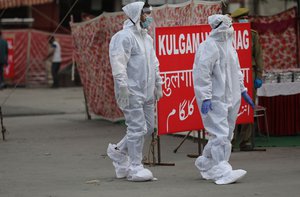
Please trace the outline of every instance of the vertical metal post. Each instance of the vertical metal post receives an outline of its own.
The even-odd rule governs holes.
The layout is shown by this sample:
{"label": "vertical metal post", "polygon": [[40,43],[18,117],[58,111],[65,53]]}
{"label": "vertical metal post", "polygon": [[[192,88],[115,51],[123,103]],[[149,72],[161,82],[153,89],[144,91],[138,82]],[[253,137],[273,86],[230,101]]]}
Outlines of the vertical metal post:
{"label": "vertical metal post", "polygon": [[[172,163],[162,163],[161,160],[161,154],[160,150],[161,152],[160,145],[160,138],[158,135],[156,139],[155,140],[155,135],[153,132],[152,137],[152,142],[151,146],[153,147],[149,147],[153,150],[152,152],[153,162],[151,163],[149,158],[148,161],[150,162],[144,162],[145,165],[151,165],[156,166],[154,165],[167,166],[173,166],[176,164]],[[158,160],[156,163],[155,154],[155,147],[153,146],[157,145],[157,160]]]}
{"label": "vertical metal post", "polygon": [[28,33],[28,38],[27,49],[27,53],[26,57],[27,59],[26,63],[25,78],[25,86],[27,86],[29,76],[27,75],[29,75],[30,65],[30,57],[31,41],[31,30],[29,30]]}
{"label": "vertical metal post", "polygon": [[89,112],[87,101],[86,95],[83,87],[83,91],[85,102],[85,106],[87,118],[89,120],[91,120],[91,116]]}
{"label": "vertical metal post", "polygon": [[197,132],[198,136],[198,151],[199,157],[202,153],[201,140],[200,132],[202,131],[198,130]]}
{"label": "vertical metal post", "polygon": [[158,159],[158,163],[160,164],[161,163],[161,159],[160,146],[160,138],[157,134],[157,145]]}
{"label": "vertical metal post", "polygon": [[296,23],[297,27],[296,26],[297,30],[296,28],[297,32],[297,41],[296,39],[297,45],[297,65],[299,69],[300,67],[300,53],[299,55],[300,51],[299,52],[300,44],[300,37],[299,39],[300,31],[300,0],[297,0],[297,14],[296,21],[297,25]]}
{"label": "vertical metal post", "polygon": [[[30,6],[32,5],[28,6],[28,18],[32,18],[32,6]],[[33,24],[34,23],[29,23],[29,27],[31,28]]]}
{"label": "vertical metal post", "polygon": [[6,129],[3,124],[3,118],[2,109],[0,105],[0,114],[1,124],[2,138],[4,142],[6,139],[5,137]]}
{"label": "vertical metal post", "polygon": [[150,167],[151,165],[155,166],[156,165],[155,150],[156,139],[155,138],[155,132],[153,132],[151,136],[152,136],[150,148],[151,149],[152,157],[153,161],[152,159],[152,164],[150,158],[150,153],[148,156],[148,160],[147,165],[148,163]]}

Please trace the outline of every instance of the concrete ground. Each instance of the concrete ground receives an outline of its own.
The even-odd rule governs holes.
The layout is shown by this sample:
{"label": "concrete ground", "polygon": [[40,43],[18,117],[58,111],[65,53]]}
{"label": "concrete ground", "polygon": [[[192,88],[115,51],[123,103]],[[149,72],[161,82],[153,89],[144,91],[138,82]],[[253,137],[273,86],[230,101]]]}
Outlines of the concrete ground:
{"label": "concrete ground", "polygon": [[[197,153],[197,144],[188,139],[177,152],[173,153],[174,148],[181,142],[182,138],[169,135],[161,136],[161,155],[162,163],[175,163],[175,166],[155,166],[149,168],[158,179],[158,181],[139,183],[128,182],[124,179],[114,179],[114,171],[110,160],[106,155],[107,143],[119,141],[124,134],[125,125],[108,122],[95,117],[91,120],[86,119],[82,88],[77,88],[43,89],[7,89],[0,91],[0,102],[4,116],[3,122],[8,132],[7,141],[0,140],[0,197],[115,197],[119,196],[132,197],[162,196],[167,197],[207,197],[219,196],[226,197],[249,197],[253,196],[272,197],[300,197],[300,147],[286,148],[267,148],[267,152],[233,152],[230,161],[234,169],[241,168],[248,171],[246,177],[236,184],[220,186],[208,181],[202,180],[194,164],[195,159],[185,156],[189,153]],[[149,139],[145,145],[145,157],[149,154]]]}

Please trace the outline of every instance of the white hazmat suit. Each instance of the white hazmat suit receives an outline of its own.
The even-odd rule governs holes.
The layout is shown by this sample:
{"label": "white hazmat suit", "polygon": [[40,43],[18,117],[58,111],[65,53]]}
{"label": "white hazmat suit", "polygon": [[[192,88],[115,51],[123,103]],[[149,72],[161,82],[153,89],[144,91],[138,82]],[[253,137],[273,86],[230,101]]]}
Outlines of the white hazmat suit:
{"label": "white hazmat suit", "polygon": [[202,156],[198,157],[195,164],[203,178],[215,181],[216,184],[227,184],[232,183],[243,177],[247,172],[243,170],[232,170],[232,166],[228,163],[231,153],[231,142],[241,101],[241,93],[247,90],[244,85],[242,72],[241,72],[237,53],[233,46],[232,40],[233,30],[231,19],[225,15],[213,15],[208,17],[208,21],[212,29],[210,35],[204,42],[200,44],[197,50],[193,67],[193,71],[194,89],[198,106],[202,106],[204,101],[209,100],[211,103],[211,110],[206,113],[201,112],[201,115],[205,129],[210,135],[208,142],[203,151]]}
{"label": "white hazmat suit", "polygon": [[159,72],[159,63],[153,47],[153,39],[148,35],[147,30],[142,28],[140,24],[140,19],[144,2],[135,2],[129,4],[122,8],[129,19],[124,22],[123,29],[115,34],[112,38],[110,43],[109,50],[110,61],[114,80],[115,95],[118,104],[124,114],[127,127],[127,132],[124,138],[117,144],[109,144],[107,152],[109,157],[113,160],[113,164],[115,168],[117,178],[126,178],[131,181],[143,181],[152,180],[153,176],[151,172],[143,167],[142,162],[142,154],[145,135],[150,135],[154,130],[154,113],[155,99],[159,99],[162,95],[162,81]]}

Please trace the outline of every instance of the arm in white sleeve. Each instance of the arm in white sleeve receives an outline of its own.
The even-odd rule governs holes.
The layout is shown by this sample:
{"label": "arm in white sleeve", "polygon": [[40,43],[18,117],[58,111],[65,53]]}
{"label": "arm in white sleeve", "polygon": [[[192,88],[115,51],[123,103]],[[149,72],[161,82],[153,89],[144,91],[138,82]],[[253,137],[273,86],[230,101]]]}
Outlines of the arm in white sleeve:
{"label": "arm in white sleeve", "polygon": [[238,75],[240,86],[241,93],[245,91],[247,91],[247,89],[244,84],[244,75],[241,70],[240,66],[239,61],[237,61],[238,63],[238,68],[237,66],[238,70]]}
{"label": "arm in white sleeve", "polygon": [[240,87],[241,93],[245,91],[247,91],[247,89],[244,85],[244,76],[240,69],[239,70],[238,72],[240,73],[238,73],[239,77]]}
{"label": "arm in white sleeve", "polygon": [[116,34],[112,39],[109,46],[109,54],[113,77],[114,77],[115,81],[119,87],[123,87],[127,86],[127,78],[128,80],[127,73],[127,64],[129,60],[131,53],[131,47],[130,38],[123,33],[124,34]]}
{"label": "arm in white sleeve", "polygon": [[203,45],[200,45],[197,51],[195,56],[194,67],[194,78],[195,76],[194,82],[194,86],[196,91],[199,92],[200,98],[202,101],[213,98],[212,97],[212,79],[213,69],[219,55],[217,48],[212,44],[207,43],[203,43]]}
{"label": "arm in white sleeve", "polygon": [[152,50],[151,55],[154,60],[153,63],[154,61],[155,71],[155,86],[157,87],[162,85],[162,79],[160,75],[159,64],[158,58],[157,58],[154,50]]}
{"label": "arm in white sleeve", "polygon": [[155,67],[155,86],[157,87],[162,85],[162,79],[160,75],[159,65],[159,61],[156,55],[155,50],[153,46],[153,39],[149,36],[150,39],[152,44],[151,43],[152,48],[151,46],[150,58],[151,58],[150,62],[153,62],[153,66]]}

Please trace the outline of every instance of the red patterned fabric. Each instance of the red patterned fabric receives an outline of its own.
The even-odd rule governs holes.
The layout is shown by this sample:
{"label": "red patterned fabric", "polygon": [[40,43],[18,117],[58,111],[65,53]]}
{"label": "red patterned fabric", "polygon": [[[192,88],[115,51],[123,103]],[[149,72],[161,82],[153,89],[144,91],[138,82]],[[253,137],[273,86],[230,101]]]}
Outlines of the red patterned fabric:
{"label": "red patterned fabric", "polygon": [[[49,73],[47,71],[44,59],[48,54],[48,43],[49,33],[33,30],[8,30],[3,32],[3,38],[13,38],[14,42],[14,71],[15,75],[11,82],[13,85],[17,84],[23,86],[38,85],[38,86],[47,84],[47,77]],[[61,46],[62,58],[62,62],[60,70],[62,70],[72,63],[72,52],[73,48],[72,39],[70,35],[57,34],[55,36]]]}
{"label": "red patterned fabric", "polygon": [[275,69],[287,69],[296,68],[298,64],[297,59],[297,39],[296,16],[296,8],[293,8],[286,11],[276,15],[270,16],[259,16],[251,18],[251,22],[252,28],[258,31],[263,50],[263,55],[265,70],[267,71],[271,71]]}
{"label": "red patterned fabric", "polygon": [[[107,13],[103,14],[98,17],[86,22],[77,24],[71,24],[74,47],[74,55],[81,78],[90,111],[107,119],[116,120],[123,117],[123,115],[116,105],[114,94],[113,85],[113,81],[108,51],[110,39],[116,32],[122,29],[123,23],[126,19],[125,15],[121,12],[115,13]],[[174,6],[175,5],[166,5],[158,8],[154,8],[152,14],[155,21],[149,33],[154,39],[154,31],[155,27],[167,26],[190,25],[194,25],[207,23],[207,17],[212,14],[221,13],[221,5],[218,3],[204,3],[200,4],[192,1],[187,3]]]}
{"label": "red patterned fabric", "polygon": [[[300,107],[300,93],[295,95],[284,96],[264,97],[259,97],[259,104],[267,108],[268,128],[271,136],[288,136],[300,134],[300,115],[299,111]],[[265,131],[264,123],[262,117],[259,123],[262,131]]]}

